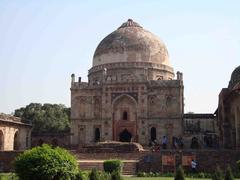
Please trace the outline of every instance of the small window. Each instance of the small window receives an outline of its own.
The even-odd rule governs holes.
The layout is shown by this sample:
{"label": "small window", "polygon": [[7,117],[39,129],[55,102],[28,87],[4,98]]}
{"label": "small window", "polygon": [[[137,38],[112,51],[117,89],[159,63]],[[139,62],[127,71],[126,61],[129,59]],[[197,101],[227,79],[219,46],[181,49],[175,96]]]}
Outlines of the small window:
{"label": "small window", "polygon": [[128,120],[128,114],[125,110],[123,113],[123,120]]}

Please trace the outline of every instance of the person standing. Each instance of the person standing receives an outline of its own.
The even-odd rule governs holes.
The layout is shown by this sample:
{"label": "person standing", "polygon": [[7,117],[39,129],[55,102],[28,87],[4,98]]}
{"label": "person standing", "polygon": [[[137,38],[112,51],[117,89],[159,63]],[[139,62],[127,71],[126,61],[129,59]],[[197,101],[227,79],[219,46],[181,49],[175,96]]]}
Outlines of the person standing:
{"label": "person standing", "polygon": [[196,173],[198,171],[196,169],[197,165],[196,161],[192,159],[191,164],[191,168],[193,173]]}
{"label": "person standing", "polygon": [[163,137],[162,143],[163,149],[166,149],[167,147],[167,138],[168,137],[164,136]]}

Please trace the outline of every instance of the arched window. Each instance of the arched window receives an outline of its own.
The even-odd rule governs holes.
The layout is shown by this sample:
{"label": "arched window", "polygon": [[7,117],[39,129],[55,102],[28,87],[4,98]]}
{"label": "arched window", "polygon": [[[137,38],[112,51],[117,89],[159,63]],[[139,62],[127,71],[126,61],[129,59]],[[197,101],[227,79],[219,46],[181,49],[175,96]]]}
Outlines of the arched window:
{"label": "arched window", "polygon": [[151,141],[157,140],[156,139],[156,129],[157,128],[153,127],[151,129]]}
{"label": "arched window", "polygon": [[100,129],[99,128],[95,128],[95,132],[94,137],[95,142],[99,142],[100,140]]}
{"label": "arched window", "polygon": [[198,139],[197,137],[193,137],[191,141],[191,148],[194,149],[198,149],[199,148],[199,144]]}
{"label": "arched window", "polygon": [[128,120],[128,113],[129,112],[125,111],[123,113],[123,120]]}

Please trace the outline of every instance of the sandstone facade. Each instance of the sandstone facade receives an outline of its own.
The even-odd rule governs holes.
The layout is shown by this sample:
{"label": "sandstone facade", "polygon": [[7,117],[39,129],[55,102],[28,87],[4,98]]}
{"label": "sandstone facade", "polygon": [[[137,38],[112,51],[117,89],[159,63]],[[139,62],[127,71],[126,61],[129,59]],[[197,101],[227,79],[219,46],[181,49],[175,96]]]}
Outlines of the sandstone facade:
{"label": "sandstone facade", "polygon": [[88,78],[88,82],[82,82],[80,77],[76,83],[74,74],[72,75],[71,92],[71,144],[75,146],[89,144],[99,141],[115,140],[116,141],[133,141],[146,145],[151,141],[155,140],[161,143],[163,135],[167,137],[170,145],[173,136],[179,137],[183,135],[183,115],[184,111],[183,102],[183,84],[182,73],[178,72],[175,80],[173,68],[170,66],[167,49],[164,44],[154,35],[131,20],[129,20],[101,41],[95,52],[93,60],[93,66],[89,71]]}
{"label": "sandstone facade", "polygon": [[29,124],[21,122],[21,119],[19,118],[3,114],[0,114],[0,151],[5,151],[20,150],[24,150],[32,146],[31,145],[30,143],[31,141],[31,130],[32,126]]}

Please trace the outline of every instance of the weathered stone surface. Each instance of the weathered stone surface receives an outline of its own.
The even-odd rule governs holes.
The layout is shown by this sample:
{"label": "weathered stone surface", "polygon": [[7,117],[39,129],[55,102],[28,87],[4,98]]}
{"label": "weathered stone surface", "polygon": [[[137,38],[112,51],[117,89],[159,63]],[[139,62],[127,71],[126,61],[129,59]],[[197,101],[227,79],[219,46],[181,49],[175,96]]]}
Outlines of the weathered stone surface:
{"label": "weathered stone surface", "polygon": [[[76,146],[82,146],[92,144],[98,141],[107,141],[111,140],[116,141],[130,141],[148,145],[151,139],[161,143],[163,136],[167,136],[170,148],[173,135],[178,137],[183,135],[182,127],[183,121],[183,84],[182,73],[178,72],[177,79],[173,79],[174,77],[173,69],[170,65],[168,58],[168,54],[165,45],[155,35],[145,30],[136,23],[131,20],[129,20],[118,29],[105,38],[98,46],[94,55],[93,62],[93,66],[89,71],[88,78],[88,82],[76,81],[72,76],[71,93],[71,145]],[[156,132],[151,134],[151,129]]]}
{"label": "weathered stone surface", "polygon": [[156,36],[150,32],[144,29],[136,23],[131,20],[129,20],[121,26],[115,31],[110,34],[101,41],[96,50],[94,54],[93,66],[110,63],[119,62],[129,62],[127,61],[136,62],[150,62],[159,64],[163,64],[169,66],[168,53],[166,48],[163,42]]}
{"label": "weathered stone surface", "polygon": [[26,149],[32,146],[30,142],[31,140],[31,130],[32,126],[29,124],[21,122],[21,119],[16,117],[4,114],[0,114],[0,151],[22,150]]}

